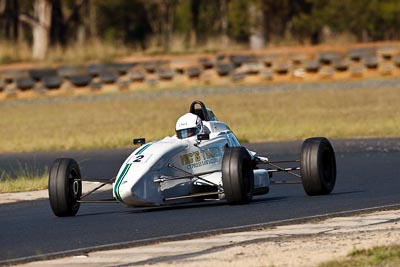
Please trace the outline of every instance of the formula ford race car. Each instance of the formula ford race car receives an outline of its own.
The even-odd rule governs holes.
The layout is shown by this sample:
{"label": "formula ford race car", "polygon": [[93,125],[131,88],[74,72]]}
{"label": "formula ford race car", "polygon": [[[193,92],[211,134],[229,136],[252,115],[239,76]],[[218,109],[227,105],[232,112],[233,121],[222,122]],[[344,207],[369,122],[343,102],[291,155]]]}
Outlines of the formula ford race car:
{"label": "formula ford race car", "polygon": [[[328,194],[334,189],[336,178],[336,163],[334,151],[328,139],[321,137],[310,138],[305,140],[301,149],[300,160],[280,161],[271,161],[266,157],[259,156],[255,153],[243,147],[230,129],[224,122],[218,121],[212,110],[208,108],[200,101],[194,101],[190,106],[190,112],[181,117],[176,126],[176,135],[152,142],[146,143],[144,138],[134,139],[133,143],[140,146],[130,154],[121,167],[116,177],[102,182],[99,186],[82,195],[82,180],[79,166],[75,160],[68,158],[62,158],[55,160],[50,169],[48,189],[51,208],[56,216],[73,216],[77,213],[81,203],[117,202],[127,207],[143,207],[169,205],[208,200],[225,200],[230,204],[240,204],[249,203],[255,195],[267,194],[271,183],[302,183],[305,191],[309,195],[323,195]],[[93,200],[86,198],[107,184],[112,184],[113,198]],[[294,182],[279,182],[271,179],[272,174],[278,172],[284,172],[300,179]],[[292,163],[296,167],[281,167],[283,163]],[[267,168],[260,168],[263,164]]]}

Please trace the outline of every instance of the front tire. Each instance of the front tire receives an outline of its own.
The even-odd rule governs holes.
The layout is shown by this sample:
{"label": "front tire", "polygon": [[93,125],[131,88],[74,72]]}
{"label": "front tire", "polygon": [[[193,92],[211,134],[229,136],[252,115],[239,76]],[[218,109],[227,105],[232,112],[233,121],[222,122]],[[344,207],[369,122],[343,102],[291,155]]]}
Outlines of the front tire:
{"label": "front tire", "polygon": [[254,177],[252,161],[250,156],[247,150],[243,147],[234,147],[232,148],[226,148],[224,154],[222,162],[222,176],[223,186],[225,197],[228,203],[235,204],[240,204],[249,203],[252,199],[253,195],[254,183]]}
{"label": "front tire", "polygon": [[82,194],[82,186],[80,169],[78,163],[74,159],[66,158],[61,158],[54,161],[51,167],[49,174],[48,189],[50,204],[55,215],[59,217],[75,216],[79,209],[80,205],[78,201]]}
{"label": "front tire", "polygon": [[301,153],[300,168],[302,183],[305,191],[309,196],[318,195],[326,195],[331,193],[335,185],[336,179],[336,163],[334,150],[329,140],[323,137],[313,137],[305,140],[302,146]]}

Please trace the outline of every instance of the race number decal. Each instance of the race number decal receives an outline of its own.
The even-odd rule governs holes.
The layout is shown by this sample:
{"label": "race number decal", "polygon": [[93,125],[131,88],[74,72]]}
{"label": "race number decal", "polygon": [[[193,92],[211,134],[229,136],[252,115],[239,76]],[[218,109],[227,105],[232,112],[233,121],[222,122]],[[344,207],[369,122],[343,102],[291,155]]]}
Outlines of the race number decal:
{"label": "race number decal", "polygon": [[129,159],[128,163],[133,164],[143,163],[147,162],[147,160],[151,157],[151,153],[150,155],[146,155],[143,154],[139,155],[134,155]]}
{"label": "race number decal", "polygon": [[137,162],[137,163],[141,162],[141,161],[144,157],[144,155],[139,155],[135,157],[137,158],[131,162],[134,162],[132,163]]}

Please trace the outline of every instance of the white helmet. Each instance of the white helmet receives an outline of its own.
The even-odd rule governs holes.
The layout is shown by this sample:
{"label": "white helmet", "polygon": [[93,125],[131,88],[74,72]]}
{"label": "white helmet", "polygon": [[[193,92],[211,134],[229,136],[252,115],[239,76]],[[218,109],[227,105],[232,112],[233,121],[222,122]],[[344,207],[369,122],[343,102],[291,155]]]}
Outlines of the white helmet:
{"label": "white helmet", "polygon": [[176,124],[176,134],[179,139],[184,139],[198,134],[203,132],[203,126],[202,121],[200,117],[194,114],[190,113],[185,114],[179,118]]}

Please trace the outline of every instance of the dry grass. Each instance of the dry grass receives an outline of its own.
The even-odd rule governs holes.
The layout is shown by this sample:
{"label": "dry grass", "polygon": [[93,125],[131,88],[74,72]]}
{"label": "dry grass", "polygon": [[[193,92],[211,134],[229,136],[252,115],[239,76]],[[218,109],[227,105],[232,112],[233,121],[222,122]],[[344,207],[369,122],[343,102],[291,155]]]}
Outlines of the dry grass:
{"label": "dry grass", "polygon": [[340,260],[336,260],[321,264],[320,267],[343,267],[374,266],[400,266],[400,245],[394,245],[392,246],[385,246],[375,247],[371,249],[366,249],[353,251],[346,259]]}
{"label": "dry grass", "polygon": [[0,180],[0,193],[6,193],[23,192],[41,190],[47,189],[48,183],[48,176],[43,175],[42,177],[31,178],[25,177],[19,177],[15,179],[8,179]]}
{"label": "dry grass", "polygon": [[31,51],[30,47],[25,43],[12,44],[12,43],[1,41],[0,44],[0,64],[4,64],[16,62],[30,61],[32,60]]}
{"label": "dry grass", "polygon": [[[110,62],[119,57],[129,56],[137,52],[139,50],[116,44],[110,44],[101,41],[91,40],[82,45],[83,44],[77,44],[71,45],[65,48],[59,46],[51,47],[48,52],[47,57],[41,64],[46,65],[63,64],[78,65],[85,64],[89,62]],[[32,57],[31,48],[27,43],[23,42],[16,43],[6,42],[0,42],[0,64],[5,64],[19,62],[36,62]]]}
{"label": "dry grass", "polygon": [[[35,62],[32,56],[30,45],[26,42],[12,42],[0,41],[0,64],[6,64],[19,62],[22,63],[33,62],[48,66],[60,64],[77,65],[84,65],[90,62],[102,62],[109,63],[118,59],[135,56],[152,55],[190,54],[197,53],[225,51],[228,47],[221,47],[221,39],[216,37],[214,38],[210,37],[208,41],[194,48],[187,47],[185,36],[177,34],[172,37],[170,51],[165,51],[164,48],[157,44],[158,38],[155,37],[150,39],[148,48],[144,51],[138,46],[128,46],[118,42],[112,43],[94,39],[89,40],[84,43],[75,43],[66,47],[56,46],[50,47],[45,60],[40,62]],[[232,41],[229,45],[229,50],[247,49],[247,45],[242,45]]]}
{"label": "dry grass", "polygon": [[9,174],[4,172],[0,172],[0,193],[7,193],[18,192],[33,191],[38,190],[47,189],[48,183],[48,171],[41,173],[37,172],[39,171],[30,170],[27,168],[23,168],[16,171],[16,177],[13,177]]}
{"label": "dry grass", "polygon": [[[221,121],[225,121],[242,141],[277,141],[302,139],[311,136],[325,136],[330,138],[375,137],[398,137],[400,133],[400,93],[398,89],[377,89],[327,90],[310,90],[248,94],[234,94],[208,95],[201,98],[217,115]],[[194,99],[190,97],[172,97],[157,99],[124,99],[114,100],[106,98],[93,101],[67,101],[55,104],[35,102],[31,104],[11,106],[7,105],[0,106],[0,152],[104,148],[126,147],[130,145],[133,137],[145,137],[149,140],[159,139],[166,135],[173,135],[176,120],[180,115],[188,111],[189,105]]]}

